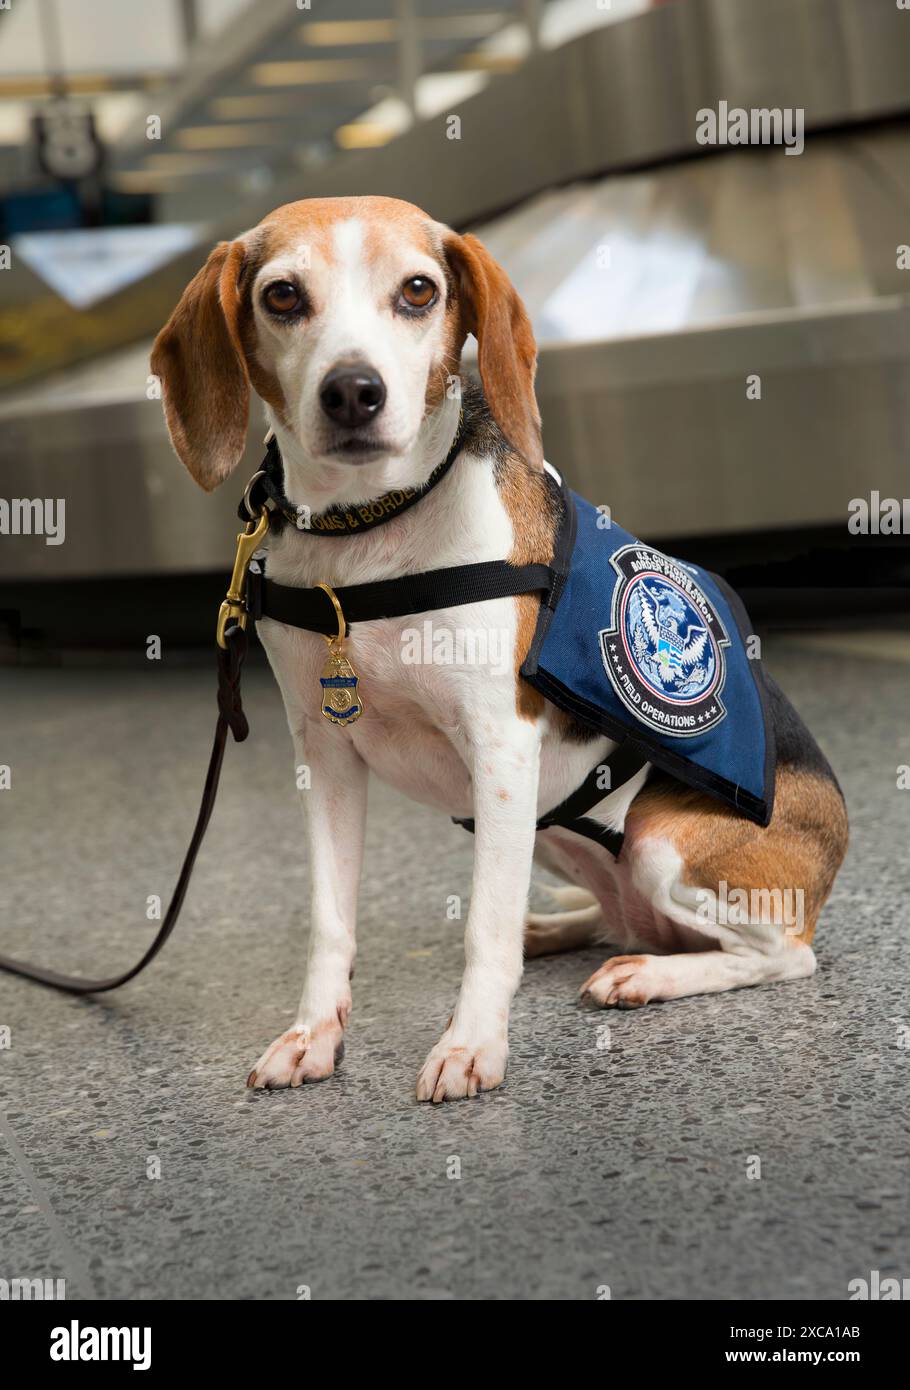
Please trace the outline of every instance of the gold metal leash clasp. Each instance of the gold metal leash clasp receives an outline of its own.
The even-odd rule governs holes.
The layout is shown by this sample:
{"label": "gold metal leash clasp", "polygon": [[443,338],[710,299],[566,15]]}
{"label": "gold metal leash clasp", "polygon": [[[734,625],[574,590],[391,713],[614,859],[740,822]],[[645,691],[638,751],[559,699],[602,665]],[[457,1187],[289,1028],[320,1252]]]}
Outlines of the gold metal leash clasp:
{"label": "gold metal leash clasp", "polygon": [[321,713],[336,725],[349,725],[363,714],[363,700],[359,693],[359,678],[344,650],[347,626],[340,602],[334,591],[328,584],[321,582],[314,586],[326,593],[334,609],[338,625],[338,632],[334,635],[323,635],[329,649],[329,655],[320,680],[322,691]]}
{"label": "gold metal leash clasp", "polygon": [[229,622],[234,621],[242,628],[246,628],[247,612],[243,591],[248,568],[253,555],[268,534],[270,519],[268,508],[263,507],[258,518],[252,518],[242,533],[237,536],[237,546],[232,574],[227,594],[219,610],[216,631],[217,644],[224,650],[227,646],[225,632]]}

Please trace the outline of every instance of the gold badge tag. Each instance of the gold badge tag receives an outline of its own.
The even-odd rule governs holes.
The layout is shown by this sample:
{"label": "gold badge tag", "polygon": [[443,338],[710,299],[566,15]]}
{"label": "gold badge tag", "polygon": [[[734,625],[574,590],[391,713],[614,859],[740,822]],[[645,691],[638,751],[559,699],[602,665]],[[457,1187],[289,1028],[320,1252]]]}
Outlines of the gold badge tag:
{"label": "gold badge tag", "polygon": [[320,680],[322,688],[322,714],[336,724],[350,724],[360,717],[363,707],[358,691],[359,678],[336,639],[329,639],[329,655]]}
{"label": "gold badge tag", "polygon": [[320,679],[322,690],[321,713],[335,724],[348,725],[357,720],[363,712],[363,702],[358,690],[359,678],[344,651],[346,624],[340,604],[333,590],[327,584],[321,583],[316,586],[326,593],[333,605],[338,621],[338,635],[325,638],[329,649],[327,661]]}

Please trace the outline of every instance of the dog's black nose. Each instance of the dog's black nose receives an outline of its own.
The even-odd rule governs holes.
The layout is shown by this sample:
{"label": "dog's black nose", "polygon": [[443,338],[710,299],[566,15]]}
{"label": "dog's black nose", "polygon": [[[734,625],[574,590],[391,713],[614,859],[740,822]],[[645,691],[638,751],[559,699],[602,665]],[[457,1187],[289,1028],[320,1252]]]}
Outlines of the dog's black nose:
{"label": "dog's black nose", "polygon": [[362,362],[349,365],[335,367],[326,375],[320,388],[320,403],[325,414],[334,422],[346,428],[356,428],[368,423],[379,414],[385,402],[386,390],[383,380],[374,369]]}

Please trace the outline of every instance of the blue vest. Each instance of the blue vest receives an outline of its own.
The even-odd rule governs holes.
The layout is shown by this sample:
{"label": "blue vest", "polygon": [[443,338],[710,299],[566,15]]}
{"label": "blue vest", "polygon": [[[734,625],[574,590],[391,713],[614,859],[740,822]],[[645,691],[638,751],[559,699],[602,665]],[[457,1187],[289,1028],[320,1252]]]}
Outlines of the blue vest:
{"label": "blue vest", "polygon": [[552,563],[559,576],[547,601],[542,602],[536,632],[521,674],[549,700],[587,726],[615,740],[632,739],[646,751],[648,761],[682,781],[713,796],[762,826],[768,823],[773,805],[775,754],[760,660],[746,654],[751,628],[742,602],[720,578],[692,564],[680,562],[641,542],[575,494],[563,488],[566,511]]}

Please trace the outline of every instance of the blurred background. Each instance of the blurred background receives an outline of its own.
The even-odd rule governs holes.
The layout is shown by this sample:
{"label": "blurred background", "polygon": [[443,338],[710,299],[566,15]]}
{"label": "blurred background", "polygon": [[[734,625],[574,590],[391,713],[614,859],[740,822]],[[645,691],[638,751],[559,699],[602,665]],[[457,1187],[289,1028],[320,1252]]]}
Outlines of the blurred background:
{"label": "blurred background", "polygon": [[[67,651],[132,646],[164,603],[172,645],[205,644],[232,546],[237,484],[208,499],[196,490],[171,454],[147,360],[151,340],[214,241],[241,232],[278,204],[302,197],[351,193],[399,195],[485,240],[525,296],[541,347],[539,390],[548,459],[627,528],[727,573],[760,620],[783,623],[868,621],[906,608],[907,537],[848,536],[850,499],[908,493],[910,350],[910,174],[910,15],[891,0],[237,0],[21,0],[0,11],[0,244],[9,248],[0,286],[0,496],[66,498],[66,544],[26,535],[0,537],[0,643],[6,660],[54,659]],[[804,111],[805,149],[699,144],[697,112],[720,104]],[[247,467],[258,465],[263,421],[254,410]]]}

